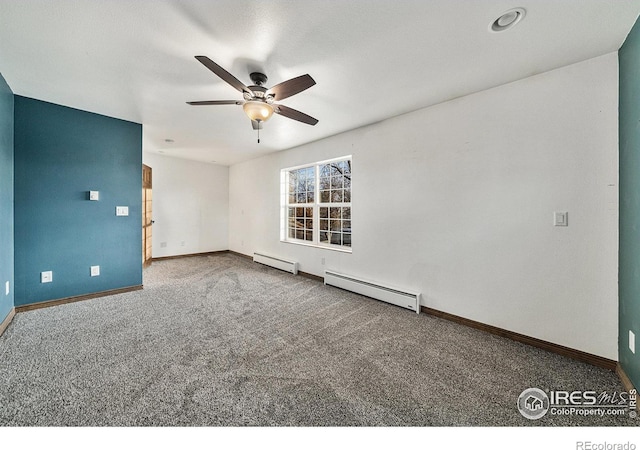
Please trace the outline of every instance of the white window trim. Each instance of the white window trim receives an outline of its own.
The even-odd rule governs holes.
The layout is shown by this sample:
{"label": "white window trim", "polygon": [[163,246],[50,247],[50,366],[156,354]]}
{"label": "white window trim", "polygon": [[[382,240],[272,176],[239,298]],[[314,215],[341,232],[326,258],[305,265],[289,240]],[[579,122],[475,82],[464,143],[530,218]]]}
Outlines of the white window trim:
{"label": "white window trim", "polygon": [[[320,222],[319,211],[320,207],[350,207],[353,215],[352,203],[320,203],[314,200],[313,207],[313,242],[288,237],[288,206],[309,208],[308,204],[295,204],[296,206],[288,204],[289,184],[288,176],[290,171],[306,168],[313,167],[315,179],[314,186],[314,199],[320,199],[319,178],[319,168],[321,165],[339,161],[349,160],[353,163],[352,155],[346,155],[340,157],[281,169],[280,175],[281,187],[280,191],[281,193],[280,242],[347,253],[352,253],[352,247],[332,244],[323,244],[319,242],[320,228]],[[353,194],[353,180],[351,183],[351,190]]]}

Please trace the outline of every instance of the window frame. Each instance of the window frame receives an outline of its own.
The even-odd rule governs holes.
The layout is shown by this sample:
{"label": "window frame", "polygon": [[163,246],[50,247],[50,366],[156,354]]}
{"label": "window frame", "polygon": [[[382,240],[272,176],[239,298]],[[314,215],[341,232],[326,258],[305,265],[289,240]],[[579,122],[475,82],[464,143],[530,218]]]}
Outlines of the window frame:
{"label": "window frame", "polygon": [[[320,208],[325,207],[329,208],[336,207],[344,208],[346,207],[350,208],[350,216],[349,220],[352,220],[352,201],[353,184],[350,177],[350,202],[321,202],[320,189],[320,169],[322,165],[345,161],[350,161],[351,174],[353,170],[353,158],[351,154],[339,157],[330,159],[281,169],[281,214],[280,241],[286,243],[330,250],[348,253],[352,253],[352,243],[348,246],[341,244],[332,244],[330,237],[328,243],[321,242],[320,239]],[[314,199],[313,203],[289,203],[289,182],[290,172],[308,168],[313,168],[314,180]],[[289,237],[289,208],[312,208],[312,241]],[[343,231],[340,236],[344,236]]]}

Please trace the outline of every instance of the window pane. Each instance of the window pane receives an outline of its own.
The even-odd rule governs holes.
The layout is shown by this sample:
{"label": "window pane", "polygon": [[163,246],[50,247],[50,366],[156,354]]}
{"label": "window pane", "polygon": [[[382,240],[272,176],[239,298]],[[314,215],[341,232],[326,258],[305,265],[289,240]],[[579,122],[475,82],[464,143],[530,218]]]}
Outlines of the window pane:
{"label": "window pane", "polygon": [[[286,172],[288,182],[283,187],[287,207],[285,219],[287,239],[338,246],[351,247],[351,207],[342,207],[341,203],[351,204],[351,160],[342,160],[327,163],[308,166]],[[316,229],[319,233],[314,235]],[[332,204],[340,206],[328,206]],[[319,219],[319,223],[314,222]]]}

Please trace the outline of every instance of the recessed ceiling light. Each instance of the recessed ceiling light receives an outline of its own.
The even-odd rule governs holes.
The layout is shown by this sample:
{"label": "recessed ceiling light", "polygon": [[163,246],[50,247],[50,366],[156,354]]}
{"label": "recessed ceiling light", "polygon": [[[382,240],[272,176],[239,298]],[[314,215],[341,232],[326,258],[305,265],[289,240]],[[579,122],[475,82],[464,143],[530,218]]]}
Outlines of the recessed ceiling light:
{"label": "recessed ceiling light", "polygon": [[167,143],[173,143],[176,142],[172,139],[165,139],[164,141]]}
{"label": "recessed ceiling light", "polygon": [[526,14],[526,10],[523,8],[514,8],[504,13],[495,20],[490,26],[490,30],[494,32],[498,32],[505,31],[515,26],[518,22],[522,20]]}

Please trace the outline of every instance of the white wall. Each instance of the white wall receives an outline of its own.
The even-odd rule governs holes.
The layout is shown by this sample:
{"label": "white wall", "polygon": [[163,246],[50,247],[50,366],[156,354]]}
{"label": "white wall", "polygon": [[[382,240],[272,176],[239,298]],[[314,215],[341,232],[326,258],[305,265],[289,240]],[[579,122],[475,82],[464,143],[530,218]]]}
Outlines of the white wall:
{"label": "white wall", "polygon": [[[611,359],[617,359],[617,226],[618,220],[617,53],[611,54],[441,104],[293,149],[230,167],[230,250],[248,254],[258,251],[299,261],[301,270],[321,276],[325,267],[423,293],[423,304],[429,307]],[[349,154],[353,154],[353,254],[349,254],[279,242],[279,170],[283,168]],[[553,227],[553,211],[569,211],[569,227]]]}
{"label": "white wall", "polygon": [[152,168],[153,184],[153,257],[170,256],[224,250],[228,249],[228,209],[229,167],[193,161],[144,152],[142,162]]}

